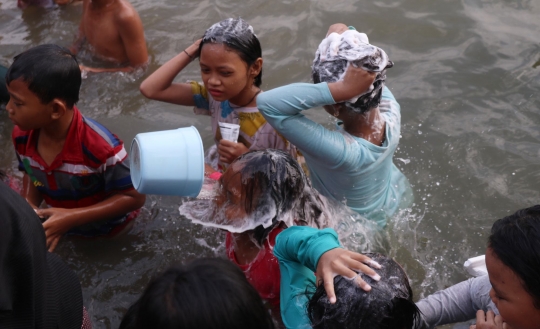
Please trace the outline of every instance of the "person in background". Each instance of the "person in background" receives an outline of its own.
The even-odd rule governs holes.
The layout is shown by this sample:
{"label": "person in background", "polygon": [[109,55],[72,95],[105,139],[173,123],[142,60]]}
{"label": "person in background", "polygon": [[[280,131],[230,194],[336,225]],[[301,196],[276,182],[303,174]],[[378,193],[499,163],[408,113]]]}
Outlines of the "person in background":
{"label": "person in background", "polygon": [[81,70],[89,72],[130,72],[140,67],[144,67],[148,61],[148,55],[142,22],[138,14],[131,4],[125,0],[83,0],[83,13],[76,39],[70,49],[76,55],[85,41],[96,56],[106,60],[119,65],[120,66],[110,68],[92,67],[81,65]]}
{"label": "person in background", "polygon": [[[80,69],[74,56],[66,49],[55,45],[47,44],[32,48],[16,56],[6,75],[6,81],[10,99],[6,107],[10,119],[15,125],[12,135],[20,170],[24,172],[22,194],[43,220],[48,249],[53,252],[61,237],[66,233],[90,236],[113,235],[124,229],[138,214],[145,201],[145,196],[134,190],[131,180],[127,153],[121,140],[97,122],[83,116],[75,105],[78,100],[81,81]],[[39,209],[44,200],[48,207]]]}
{"label": "person in background", "polygon": [[476,318],[475,329],[540,329],[540,204],[529,208],[522,209],[511,215],[498,220],[493,224],[489,238],[486,253],[486,263],[488,274],[465,281],[431,295],[417,303],[418,307],[422,311],[425,327],[430,328],[440,325],[464,321]]}
{"label": "person in background", "polygon": [[77,276],[58,256],[47,251],[43,229],[40,220],[34,211],[23,198],[2,182],[0,184],[0,248],[0,328],[5,329],[33,328],[50,329],[91,329],[91,323],[88,315],[83,306],[82,290]]}
{"label": "person in background", "polygon": [[[393,156],[399,144],[401,118],[400,107],[391,92],[385,86],[386,70],[394,65],[383,50],[370,44],[366,35],[341,24],[334,24],[329,28],[327,36],[320,44],[312,68],[313,84],[295,83],[271,90],[257,96],[257,105],[261,113],[276,130],[298,148],[305,158],[313,185],[322,195],[347,204],[353,210],[369,219],[376,221],[381,227],[385,226],[388,217],[393,215],[399,207],[410,201],[406,197],[412,194],[408,180],[393,163]],[[332,131],[304,116],[302,111],[321,106],[340,121],[337,131]]]}

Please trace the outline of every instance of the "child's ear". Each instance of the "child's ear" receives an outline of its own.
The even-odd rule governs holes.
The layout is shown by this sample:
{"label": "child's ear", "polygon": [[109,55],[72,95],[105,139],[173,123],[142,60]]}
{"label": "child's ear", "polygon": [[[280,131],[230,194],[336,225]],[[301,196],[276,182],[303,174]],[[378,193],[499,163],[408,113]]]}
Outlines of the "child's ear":
{"label": "child's ear", "polygon": [[261,72],[263,64],[263,59],[260,57],[251,65],[250,70],[250,74],[252,77],[256,77]]}
{"label": "child's ear", "polygon": [[59,99],[53,99],[50,104],[52,110],[51,113],[51,118],[55,120],[60,119],[66,112],[69,109],[64,101]]}

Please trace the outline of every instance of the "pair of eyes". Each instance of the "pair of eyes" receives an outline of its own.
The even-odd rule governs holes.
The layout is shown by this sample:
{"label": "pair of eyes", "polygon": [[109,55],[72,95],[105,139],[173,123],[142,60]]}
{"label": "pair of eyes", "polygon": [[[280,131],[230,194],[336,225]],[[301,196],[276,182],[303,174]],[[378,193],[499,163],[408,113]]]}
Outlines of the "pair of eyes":
{"label": "pair of eyes", "polygon": [[[218,70],[218,73],[223,76],[226,77],[230,76],[235,72],[228,70]],[[206,74],[207,74],[211,73],[211,69],[205,67],[201,67],[201,73]]]}

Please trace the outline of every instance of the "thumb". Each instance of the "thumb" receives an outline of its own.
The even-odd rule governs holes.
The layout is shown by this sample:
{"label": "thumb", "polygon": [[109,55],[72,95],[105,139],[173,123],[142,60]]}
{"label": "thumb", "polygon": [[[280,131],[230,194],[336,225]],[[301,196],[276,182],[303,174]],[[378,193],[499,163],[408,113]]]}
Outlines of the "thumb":
{"label": "thumb", "polygon": [[41,218],[46,218],[50,216],[51,215],[51,211],[48,209],[36,209],[36,214]]}

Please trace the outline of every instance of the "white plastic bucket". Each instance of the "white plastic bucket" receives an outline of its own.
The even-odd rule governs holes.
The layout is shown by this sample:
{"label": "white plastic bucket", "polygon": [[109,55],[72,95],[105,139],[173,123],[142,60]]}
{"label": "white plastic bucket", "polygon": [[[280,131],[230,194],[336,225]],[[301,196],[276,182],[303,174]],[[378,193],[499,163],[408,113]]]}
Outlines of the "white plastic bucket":
{"label": "white plastic bucket", "polygon": [[201,189],[204,178],[204,151],[201,137],[196,128],[192,126],[170,130],[137,134],[132,142],[130,151],[131,177],[134,186],[140,193],[197,197]]}

